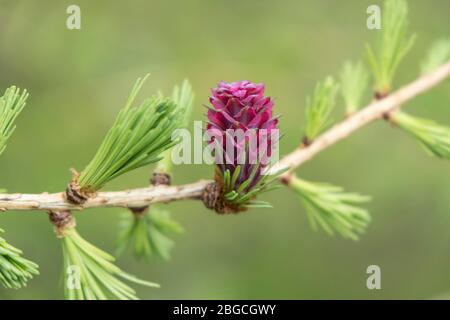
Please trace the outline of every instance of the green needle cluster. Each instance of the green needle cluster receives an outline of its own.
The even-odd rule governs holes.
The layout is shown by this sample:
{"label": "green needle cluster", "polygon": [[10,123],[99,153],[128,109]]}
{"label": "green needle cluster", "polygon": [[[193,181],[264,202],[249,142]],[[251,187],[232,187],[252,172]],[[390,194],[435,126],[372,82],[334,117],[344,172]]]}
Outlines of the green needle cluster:
{"label": "green needle cluster", "polygon": [[138,300],[134,289],[125,284],[122,280],[126,280],[136,284],[152,287],[159,287],[159,285],[148,281],[141,280],[123,271],[113,263],[115,259],[111,255],[96,247],[82,238],[77,232],[74,227],[64,231],[64,235],[61,240],[62,241],[64,261],[64,268],[66,271],[73,270],[65,276],[78,277],[80,279],[72,279],[64,278],[65,292],[66,298],[70,300],[104,300],[108,299],[121,300]]}
{"label": "green needle cluster", "polygon": [[[0,237],[0,282],[7,288],[17,289],[26,286],[27,281],[35,275],[39,274],[37,264],[22,257],[22,251],[8,244],[4,238]],[[7,141],[12,134],[15,128],[14,121],[26,105],[28,94],[26,90],[20,91],[20,89],[14,86],[7,88],[4,94],[0,99],[0,155],[5,150]],[[2,233],[3,229],[0,229],[0,233]]]}
{"label": "green needle cluster", "polygon": [[439,158],[450,160],[450,128],[445,126],[440,125],[431,120],[414,117],[403,112],[398,111],[392,114],[390,118],[393,123],[408,133],[413,136],[428,153]]}
{"label": "green needle cluster", "polygon": [[28,94],[26,90],[20,91],[20,89],[14,86],[7,88],[2,98],[0,96],[0,154],[5,150],[7,141],[13,132],[15,128],[14,122],[17,117],[26,105],[26,101],[28,97]]}
{"label": "green needle cluster", "polygon": [[[119,225],[120,232],[117,242],[117,254],[123,254],[128,248],[132,248],[134,255],[138,258],[148,258],[156,255],[163,259],[168,260],[170,257],[170,252],[174,245],[174,241],[169,238],[170,234],[177,234],[182,232],[182,227],[175,221],[171,219],[168,211],[159,210],[157,206],[152,206],[150,211],[149,207],[139,208],[131,208],[130,212],[124,213]],[[175,86],[172,92],[171,99],[177,106],[177,112],[183,117],[179,126],[181,128],[187,127],[193,104],[194,95],[190,83],[185,79],[180,86]],[[163,159],[159,161],[154,173],[161,173],[169,176],[172,170],[171,147],[163,152]],[[174,131],[171,138],[177,138]]]}
{"label": "green needle cluster", "polygon": [[371,219],[367,210],[358,206],[360,204],[369,201],[370,197],[354,193],[348,193],[344,192],[343,188],[323,183],[315,183],[303,180],[294,176],[288,185],[299,195],[305,206],[310,223],[314,230],[320,227],[331,235],[336,232],[346,239],[358,240],[360,233],[363,233]]}
{"label": "green needle cluster", "polygon": [[433,71],[438,67],[445,63],[450,62],[450,37],[443,39],[437,40],[431,47],[426,57],[421,65],[421,74],[425,74],[429,73]]}
{"label": "green needle cluster", "polygon": [[[191,86],[188,80],[184,80],[181,86],[177,86],[173,89],[171,99],[176,103],[178,110],[177,112],[181,114],[183,118],[180,125],[180,128],[187,128],[192,110],[194,98],[194,94]],[[170,173],[172,167],[171,150],[173,149],[169,149],[164,152],[163,158],[158,164],[156,171],[166,173]]]}
{"label": "green needle cluster", "polygon": [[358,110],[362,98],[368,85],[369,77],[369,72],[361,61],[355,62],[347,61],[344,65],[342,70],[340,74],[341,88],[341,94],[344,100],[348,116]]}
{"label": "green needle cluster", "polygon": [[[22,257],[22,251],[12,246],[6,242],[7,241],[0,236],[0,282],[7,288],[17,289],[26,286],[28,280],[29,280],[35,275],[39,274],[37,264]],[[0,233],[2,233],[3,229],[0,229]]]}
{"label": "green needle cluster", "polygon": [[332,121],[329,119],[336,102],[336,96],[339,89],[339,84],[331,77],[327,77],[324,82],[319,82],[316,86],[312,97],[308,96],[306,102],[306,126],[304,131],[305,141],[303,141],[307,144],[311,142],[321,133],[331,125]]}
{"label": "green needle cluster", "polygon": [[107,182],[129,171],[160,160],[162,152],[174,145],[177,141],[171,138],[173,131],[180,127],[184,116],[173,99],[157,96],[146,99],[138,106],[133,106],[134,101],[147,76],[142,79],[138,79],[125,106],[120,112],[93,159],[79,175],[78,183],[83,192],[94,192],[98,190]]}
{"label": "green needle cluster", "polygon": [[117,254],[121,256],[128,248],[132,248],[134,255],[138,258],[148,258],[156,255],[165,260],[170,260],[170,252],[174,245],[174,241],[169,236],[173,234],[181,234],[183,230],[179,223],[171,219],[169,213],[156,207],[152,207],[149,212],[147,208],[140,214],[132,214],[125,212],[122,217],[120,225],[120,232],[117,245]]}
{"label": "green needle cluster", "polygon": [[406,0],[386,0],[383,7],[382,14],[382,30],[378,31],[378,36],[374,50],[370,45],[366,45],[368,62],[369,62],[375,81],[376,96],[380,98],[388,94],[392,88],[392,84],[395,73],[399,65],[405,56],[413,46],[415,40],[415,36],[408,36],[408,5]]}

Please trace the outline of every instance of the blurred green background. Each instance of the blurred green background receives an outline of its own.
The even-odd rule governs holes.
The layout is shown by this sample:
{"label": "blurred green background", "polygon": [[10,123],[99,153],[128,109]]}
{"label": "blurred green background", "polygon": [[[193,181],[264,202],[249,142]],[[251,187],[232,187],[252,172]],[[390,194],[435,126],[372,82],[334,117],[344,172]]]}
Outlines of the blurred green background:
{"label": "blurred green background", "polygon": [[[8,191],[29,193],[61,191],[70,179],[69,167],[81,169],[90,159],[128,94],[136,78],[148,72],[152,74],[143,91],[149,95],[160,89],[167,93],[186,76],[192,82],[196,95],[194,120],[202,120],[210,89],[220,80],[232,81],[243,79],[266,83],[267,93],[276,98],[276,112],[283,114],[280,126],[285,135],[280,149],[283,155],[298,145],[304,121],[304,100],[319,79],[338,73],[344,60],[360,58],[365,42],[373,40],[376,32],[366,29],[366,6],[380,1],[268,1],[206,1],[18,1],[0,0],[0,89],[15,84],[30,91],[29,103],[17,122],[17,128],[0,160],[0,182]],[[450,164],[427,156],[410,137],[384,123],[375,123],[322,153],[298,171],[301,176],[314,181],[327,181],[374,197],[369,206],[373,221],[359,242],[351,242],[310,230],[302,204],[291,191],[280,189],[264,196],[276,206],[271,210],[255,210],[234,216],[219,216],[205,209],[200,202],[186,201],[169,205],[173,217],[181,222],[187,232],[177,238],[171,261],[137,262],[129,255],[117,260],[120,267],[143,278],[160,283],[161,289],[136,288],[142,299],[176,298],[180,299],[255,298],[315,299],[346,298],[377,299],[450,297]],[[62,259],[61,249],[44,212],[7,212],[0,214],[0,226],[6,230],[5,237],[40,265],[41,275],[32,280],[27,288],[16,291],[0,288],[0,299],[62,299],[61,277]],[[419,63],[433,40],[450,34],[450,2],[445,0],[410,0],[411,28],[419,36],[416,44],[399,69],[396,87],[418,76]],[[120,209],[98,209],[76,213],[80,234],[103,249],[113,252]],[[415,115],[427,116],[450,125],[450,85],[449,81],[404,106]],[[179,184],[212,177],[213,167],[191,165],[175,168],[174,181]],[[152,168],[147,167],[126,175],[109,184],[106,189],[116,190],[147,185]],[[66,30],[66,7],[74,3],[81,7],[82,30]],[[382,273],[382,290],[366,289],[366,267],[372,264],[380,265]]]}

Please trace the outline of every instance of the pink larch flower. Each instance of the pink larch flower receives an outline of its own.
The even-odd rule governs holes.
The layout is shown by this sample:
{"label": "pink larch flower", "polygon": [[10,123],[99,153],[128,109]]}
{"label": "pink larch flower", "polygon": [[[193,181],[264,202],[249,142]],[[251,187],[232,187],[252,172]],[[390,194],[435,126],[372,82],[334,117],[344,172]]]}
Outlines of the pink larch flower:
{"label": "pink larch flower", "polygon": [[[217,164],[219,178],[224,180],[226,174],[234,182],[230,188],[235,191],[240,190],[240,195],[235,197],[237,201],[252,190],[262,179],[262,171],[267,166],[268,160],[271,156],[271,145],[279,141],[272,141],[271,133],[277,129],[278,119],[273,116],[272,109],[274,105],[273,99],[264,95],[264,84],[256,84],[249,81],[242,81],[227,83],[222,81],[216,88],[212,89],[212,95],[209,100],[212,105],[207,114],[208,120],[207,129],[215,132],[208,143],[212,144],[217,137],[217,133],[222,136],[220,143],[223,150],[223,162]],[[250,145],[248,136],[241,140],[235,139],[230,139],[230,130],[239,130],[245,134],[251,131],[257,139],[256,143]],[[227,154],[227,146],[232,143],[234,150],[234,155]],[[244,153],[245,160],[238,161]]]}

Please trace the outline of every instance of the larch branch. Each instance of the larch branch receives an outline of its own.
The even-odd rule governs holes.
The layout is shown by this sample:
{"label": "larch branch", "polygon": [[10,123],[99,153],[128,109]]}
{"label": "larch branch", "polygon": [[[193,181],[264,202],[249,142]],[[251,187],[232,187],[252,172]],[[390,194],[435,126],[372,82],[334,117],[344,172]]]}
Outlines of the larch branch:
{"label": "larch branch", "polygon": [[310,159],[320,152],[339,141],[349,136],[349,135],[373,121],[381,118],[386,114],[394,110],[399,106],[417,96],[429,90],[450,76],[450,61],[433,72],[423,76],[405,86],[381,100],[375,101],[360,111],[350,116],[343,121],[337,124],[315,139],[314,142],[306,147],[300,147],[291,153],[284,157],[272,168],[272,173],[284,168],[294,169]]}
{"label": "larch branch", "polygon": [[66,201],[64,192],[54,193],[28,194],[0,194],[0,210],[53,210],[57,211],[62,210],[80,210],[89,208],[108,207],[122,207],[129,208],[146,206],[155,203],[161,202],[165,203],[183,199],[196,199],[201,197],[204,188],[211,181],[201,180],[191,184],[176,186],[166,186],[162,185],[155,187],[140,188],[113,192],[100,192],[94,197],[87,200],[84,204],[80,205],[72,204]]}
{"label": "larch branch", "polygon": [[[24,194],[0,194],[0,210],[80,210],[88,208],[109,207],[123,207],[128,208],[145,206],[155,203],[164,203],[186,199],[200,199],[205,187],[212,181],[204,180],[193,183],[177,186],[161,186],[142,188],[113,192],[98,192],[97,196],[89,199],[82,205],[75,205],[66,201],[63,192],[58,193]],[[382,117],[404,103],[429,90],[441,82],[450,77],[450,61],[429,74],[423,76],[394,92],[384,99],[373,102],[361,110],[337,124],[321,135],[311,144],[306,147],[300,147],[284,157],[272,168],[272,172],[285,168],[294,169],[299,166],[330,146],[343,139],[369,123]],[[287,172],[280,179],[286,178]]]}

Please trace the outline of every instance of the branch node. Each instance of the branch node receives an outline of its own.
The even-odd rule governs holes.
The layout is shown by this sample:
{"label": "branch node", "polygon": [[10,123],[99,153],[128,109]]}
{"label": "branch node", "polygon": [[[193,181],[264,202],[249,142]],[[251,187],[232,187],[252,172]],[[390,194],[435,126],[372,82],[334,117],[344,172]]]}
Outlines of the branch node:
{"label": "branch node", "polygon": [[69,210],[64,210],[62,211],[49,211],[49,218],[51,222],[54,226],[54,230],[58,238],[62,238],[65,236],[65,232],[67,229],[71,229],[75,227],[76,227],[76,222],[71,213]]}
{"label": "branch node", "polygon": [[149,208],[149,206],[144,206],[140,207],[130,207],[129,209],[136,218],[140,218],[144,217],[147,212],[148,214]]}
{"label": "branch node", "polygon": [[[171,182],[171,178],[170,174],[162,172],[153,172],[152,176],[150,180],[151,185],[156,186],[164,185],[169,186],[170,186]],[[143,206],[139,207],[130,207],[129,209],[134,216],[134,217],[138,218],[142,218],[147,214],[149,210],[149,206]]]}
{"label": "branch node", "polygon": [[288,186],[289,186],[293,177],[293,175],[292,171],[288,171],[287,173],[286,171],[286,174],[280,176],[280,182],[285,185]]}
{"label": "branch node", "polygon": [[153,172],[150,182],[153,186],[165,185],[170,186],[171,184],[171,178],[170,174],[162,172]]}
{"label": "branch node", "polygon": [[309,146],[313,143],[313,140],[312,140],[306,136],[304,136],[301,143],[300,148],[305,148]]}
{"label": "branch node", "polygon": [[88,193],[81,188],[78,182],[79,174],[76,170],[72,168],[71,170],[72,174],[72,178],[71,182],[67,186],[65,194],[66,198],[67,201],[73,204],[80,205],[84,204],[87,200],[88,198],[96,196],[95,195],[95,193]]}
{"label": "branch node", "polygon": [[389,110],[388,112],[384,112],[382,115],[382,118],[386,121],[390,122],[391,120],[391,113]]}
{"label": "branch node", "polygon": [[389,95],[389,90],[385,89],[387,90],[381,91],[375,91],[374,96],[375,100],[381,100]]}
{"label": "branch node", "polygon": [[225,201],[224,196],[222,191],[222,187],[220,183],[215,181],[207,184],[204,190],[201,198],[205,206],[206,207],[215,211],[219,214],[235,214],[246,210],[244,208],[234,204],[231,204]]}

